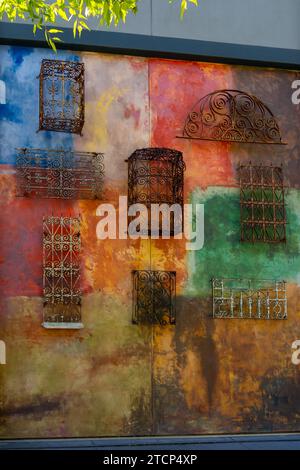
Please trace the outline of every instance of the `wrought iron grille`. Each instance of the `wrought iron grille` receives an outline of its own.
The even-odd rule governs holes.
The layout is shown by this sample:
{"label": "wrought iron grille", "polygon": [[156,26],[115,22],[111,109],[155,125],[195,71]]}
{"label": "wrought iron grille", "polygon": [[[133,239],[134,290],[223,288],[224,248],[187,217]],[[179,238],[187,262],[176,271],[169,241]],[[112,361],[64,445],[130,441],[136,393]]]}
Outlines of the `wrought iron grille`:
{"label": "wrought iron grille", "polygon": [[[150,215],[151,204],[167,204],[170,206],[174,204],[180,205],[182,212],[183,206],[183,189],[185,165],[183,159],[182,153],[176,150],[165,148],[146,148],[137,150],[128,158],[128,205],[140,203],[146,206]],[[171,213],[171,234],[174,234],[174,219]],[[160,234],[161,232],[161,220],[160,222]]]}
{"label": "wrought iron grille", "polygon": [[80,250],[81,246],[80,235],[80,218],[64,217],[52,216],[44,217],[43,224],[43,280],[44,302],[44,322],[49,323],[77,323],[81,322],[81,301],[80,278]]}
{"label": "wrought iron grille", "polygon": [[18,196],[49,198],[78,199],[92,199],[96,198],[100,199],[103,187],[104,171],[103,154],[97,153],[75,151],[35,149],[22,148],[18,150],[16,162],[17,170]]}
{"label": "wrought iron grille", "polygon": [[285,199],[282,168],[273,166],[252,165],[251,163],[239,166],[240,194],[241,228],[241,240],[247,242],[253,242],[282,243],[286,241],[286,226]]}
{"label": "wrought iron grille", "polygon": [[189,114],[184,125],[183,138],[246,143],[283,144],[278,124],[271,110],[261,101],[256,97],[247,93],[237,90],[221,90],[209,94],[198,101]]}
{"label": "wrought iron grille", "polygon": [[153,203],[158,203],[175,204],[173,203],[183,204],[183,181],[185,165],[183,161],[182,153],[175,150],[163,148],[147,148],[137,150],[128,158],[128,198],[129,204],[141,203],[149,206]]}
{"label": "wrought iron grille", "polygon": [[165,271],[137,270],[133,272],[133,323],[138,324],[140,323],[165,325],[170,324],[175,324],[176,320],[175,308],[176,288],[176,273],[171,271]]}
{"label": "wrought iron grille", "polygon": [[213,318],[249,319],[282,320],[287,318],[287,304],[286,285],[285,281],[274,281],[238,279],[212,279],[213,301]]}
{"label": "wrought iron grille", "polygon": [[77,62],[43,59],[39,76],[40,82],[40,103],[39,130],[57,131],[81,134],[84,122],[84,64]]}

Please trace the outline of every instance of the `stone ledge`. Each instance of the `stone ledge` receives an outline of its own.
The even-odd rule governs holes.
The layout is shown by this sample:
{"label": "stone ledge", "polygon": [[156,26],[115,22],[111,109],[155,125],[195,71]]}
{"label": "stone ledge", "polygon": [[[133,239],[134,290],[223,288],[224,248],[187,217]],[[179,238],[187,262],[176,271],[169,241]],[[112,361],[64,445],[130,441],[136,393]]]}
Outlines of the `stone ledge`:
{"label": "stone ledge", "polygon": [[49,329],[81,329],[84,327],[83,323],[79,322],[43,322],[42,325],[44,328]]}

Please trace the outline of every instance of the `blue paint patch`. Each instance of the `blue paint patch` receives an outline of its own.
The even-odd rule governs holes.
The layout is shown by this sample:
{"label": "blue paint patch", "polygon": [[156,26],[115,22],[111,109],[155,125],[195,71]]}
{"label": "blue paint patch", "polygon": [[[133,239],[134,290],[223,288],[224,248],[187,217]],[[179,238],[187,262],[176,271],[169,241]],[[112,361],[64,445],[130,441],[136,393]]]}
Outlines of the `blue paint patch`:
{"label": "blue paint patch", "polygon": [[5,104],[7,105],[2,105],[1,110],[1,119],[9,121],[13,121],[20,124],[21,120],[19,117],[21,116],[21,108],[18,106],[12,106],[9,104]]}
{"label": "blue paint patch", "polygon": [[10,54],[13,59],[14,65],[17,67],[21,65],[23,61],[25,56],[32,54],[33,52],[32,48],[16,47],[11,47],[10,50]]}
{"label": "blue paint patch", "polygon": [[56,148],[73,149],[73,135],[66,133],[37,131],[39,126],[39,75],[41,62],[43,58],[73,61],[79,62],[81,59],[80,55],[64,51],[60,51],[56,54],[50,49],[39,49],[23,47],[13,47],[1,46],[0,51],[1,74],[0,77],[6,83],[6,104],[1,106],[0,137],[1,141],[0,156],[0,163],[5,164],[15,164],[16,154],[16,148],[21,147]]}

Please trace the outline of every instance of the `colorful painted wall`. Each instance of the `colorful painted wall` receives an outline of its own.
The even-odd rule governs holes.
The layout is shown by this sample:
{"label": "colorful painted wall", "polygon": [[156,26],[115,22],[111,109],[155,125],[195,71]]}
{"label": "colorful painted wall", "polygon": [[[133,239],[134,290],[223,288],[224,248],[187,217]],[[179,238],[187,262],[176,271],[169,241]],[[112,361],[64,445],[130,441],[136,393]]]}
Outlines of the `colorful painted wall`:
{"label": "colorful painted wall", "polygon": [[[6,343],[6,364],[0,364],[0,437],[5,438],[146,435],[157,434],[185,434],[300,430],[300,367],[291,363],[291,345],[300,335],[300,106],[291,103],[291,83],[300,76],[291,71],[90,53],[59,52],[55,57],[50,50],[1,46],[1,78],[6,84],[6,104],[1,104],[1,156],[0,179],[1,188],[0,277],[1,310],[0,315],[0,339]],[[127,195],[127,158],[135,149],[150,146],[171,147],[182,151],[186,165],[185,182],[185,201],[205,203],[205,240],[203,249],[192,253],[185,250],[185,240],[97,240],[96,235],[98,201],[75,201],[16,198],[15,160],[17,147],[60,148],[103,152],[105,156],[105,183],[103,201],[117,204],[119,195]],[[82,281],[83,295],[82,316],[84,328],[80,330],[47,330],[42,327],[42,217],[50,213],[82,215]],[[268,105],[277,117],[286,146],[275,146],[196,141],[179,139],[186,116],[196,101],[208,93],[219,89],[239,89],[255,95]],[[240,244],[239,193],[236,169],[238,162],[251,162],[282,164],[285,177],[287,210],[287,245]],[[42,59],[47,57],[84,62],[86,103],[83,136],[51,132],[38,132],[38,75]],[[288,321],[239,320],[218,320],[212,318],[211,277],[277,278],[287,280],[288,298]],[[132,288],[131,270],[150,269],[176,270],[177,276],[177,326],[157,326],[133,325],[131,321]]]}

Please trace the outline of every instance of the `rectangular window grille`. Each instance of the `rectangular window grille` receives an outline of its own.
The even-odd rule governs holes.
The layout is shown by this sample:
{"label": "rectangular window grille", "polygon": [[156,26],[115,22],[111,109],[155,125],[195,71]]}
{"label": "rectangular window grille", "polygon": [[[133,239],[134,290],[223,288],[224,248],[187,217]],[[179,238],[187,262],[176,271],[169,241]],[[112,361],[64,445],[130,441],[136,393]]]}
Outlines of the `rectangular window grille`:
{"label": "rectangular window grille", "polygon": [[[183,213],[183,189],[185,165],[183,159],[182,153],[176,150],[165,148],[146,148],[137,150],[128,158],[128,205],[136,204],[140,203],[146,206],[148,210],[149,226],[150,228],[150,210],[152,204],[166,204],[170,206],[174,204],[180,205],[182,215]],[[171,213],[171,235],[174,234],[174,222],[173,213]],[[159,224],[160,234],[162,224],[160,219]]]}
{"label": "rectangular window grille", "polygon": [[104,175],[104,171],[103,154],[97,153],[75,151],[35,149],[22,148],[18,149],[18,153],[16,161],[18,190],[18,196],[48,198],[79,199],[100,199],[103,187]]}
{"label": "rectangular window grille", "polygon": [[43,59],[39,76],[40,82],[40,103],[39,130],[58,131],[72,133],[81,134],[84,122],[84,64],[77,62]]}
{"label": "rectangular window grille", "polygon": [[44,302],[44,321],[43,325],[47,327],[69,327],[74,328],[82,326],[81,321],[81,301],[80,278],[80,250],[81,246],[80,235],[80,218],[49,216],[44,218],[43,223],[43,280]]}
{"label": "rectangular window grille", "polygon": [[250,319],[277,320],[282,320],[287,318],[287,304],[286,285],[285,281],[275,281],[240,279],[212,279],[213,301],[213,318]]}
{"label": "rectangular window grille", "polygon": [[151,324],[161,324],[159,325],[175,324],[176,320],[175,308],[176,288],[176,273],[171,271],[161,271],[137,270],[133,272],[133,323],[138,324],[142,323]]}
{"label": "rectangular window grille", "polygon": [[286,240],[286,225],[285,200],[282,168],[270,166],[258,166],[250,164],[239,166],[240,192],[241,230],[241,241],[249,242],[284,243]]}

